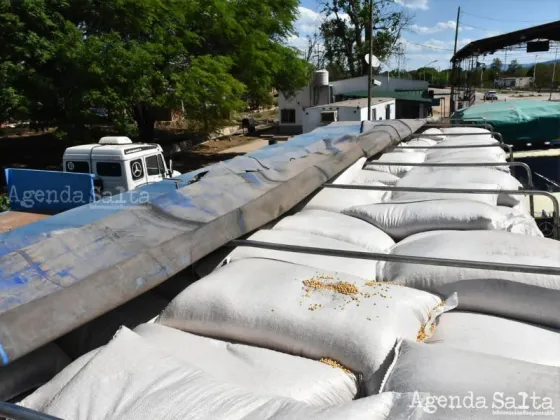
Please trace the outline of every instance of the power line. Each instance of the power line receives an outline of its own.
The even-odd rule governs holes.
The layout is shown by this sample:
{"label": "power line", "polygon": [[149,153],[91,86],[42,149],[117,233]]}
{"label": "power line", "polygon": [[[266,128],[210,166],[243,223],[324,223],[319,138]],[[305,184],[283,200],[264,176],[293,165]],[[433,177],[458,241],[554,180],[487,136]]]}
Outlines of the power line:
{"label": "power line", "polygon": [[537,21],[533,20],[519,20],[503,19],[499,19],[491,17],[482,16],[463,11],[462,14],[463,14],[475,17],[481,19],[504,22],[511,22],[532,23],[539,23],[543,24],[548,22],[543,22],[540,20]]}

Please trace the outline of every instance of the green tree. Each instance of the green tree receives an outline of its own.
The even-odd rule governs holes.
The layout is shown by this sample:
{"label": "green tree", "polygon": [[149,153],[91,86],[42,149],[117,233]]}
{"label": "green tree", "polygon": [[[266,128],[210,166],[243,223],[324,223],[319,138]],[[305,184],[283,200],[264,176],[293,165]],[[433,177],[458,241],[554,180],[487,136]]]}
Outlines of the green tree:
{"label": "green tree", "polygon": [[14,86],[14,81],[18,72],[22,70],[20,66],[16,66],[9,62],[0,63],[0,125],[5,122],[24,116],[26,112],[26,102],[25,98]]}
{"label": "green tree", "polygon": [[507,71],[508,75],[512,76],[513,77],[519,77],[523,76],[523,69],[521,65],[519,64],[517,60],[512,60],[509,65]]}
{"label": "green tree", "polygon": [[229,73],[233,64],[231,59],[225,57],[217,58],[210,56],[202,56],[193,59],[188,71],[175,75],[179,88],[176,93],[177,99],[182,101],[189,119],[201,122],[204,131],[209,132],[217,129],[224,120],[229,119],[230,113],[244,107],[245,103],[240,99],[246,87]]}
{"label": "green tree", "polygon": [[[369,23],[371,10],[369,6],[369,0],[323,0],[323,13],[328,17],[321,25],[320,30],[325,44],[325,58],[327,63],[338,69],[343,69],[348,77],[362,76],[368,73],[368,66],[363,57],[369,53],[369,45],[368,41],[371,30]],[[398,49],[397,42],[404,27],[410,23],[410,17],[404,12],[396,8],[393,0],[374,0],[373,5],[373,53],[381,60],[385,59]]]}
{"label": "green tree", "polygon": [[[535,84],[538,88],[549,87],[554,85],[560,82],[560,68],[557,63],[556,70],[555,72],[552,64],[537,64],[536,69],[536,77],[534,76],[535,72],[535,66],[528,69],[526,75],[528,77],[535,77]],[[553,79],[553,73],[554,75],[554,82]]]}
{"label": "green tree", "polygon": [[492,74],[499,75],[502,71],[503,64],[502,61],[498,58],[494,58],[494,59],[489,67],[489,69],[493,71],[494,73]]}
{"label": "green tree", "polygon": [[[203,118],[199,106],[207,111],[202,125],[209,130],[227,120],[231,111],[246,108],[241,100],[244,94],[254,104],[270,101],[272,87],[293,93],[308,82],[309,66],[293,49],[284,45],[285,38],[293,32],[293,22],[297,16],[297,0],[64,0],[0,0],[0,52],[5,66],[22,66],[16,77],[0,87],[0,101],[9,102],[8,113],[23,103],[30,118],[41,125],[53,125],[66,132],[86,127],[97,120],[96,108],[106,109],[111,124],[124,134],[139,133],[141,139],[148,141],[154,137],[154,124],[162,110],[184,107],[188,116]],[[0,82],[7,78],[0,74]]]}

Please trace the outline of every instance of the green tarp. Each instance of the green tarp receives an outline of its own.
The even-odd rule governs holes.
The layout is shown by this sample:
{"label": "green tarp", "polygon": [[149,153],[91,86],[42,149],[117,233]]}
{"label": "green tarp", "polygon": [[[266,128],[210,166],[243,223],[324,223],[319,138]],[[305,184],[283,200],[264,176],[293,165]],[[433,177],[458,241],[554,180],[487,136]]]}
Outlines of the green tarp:
{"label": "green tarp", "polygon": [[[392,99],[428,103],[432,103],[432,99],[428,95],[427,90],[406,90],[390,91],[382,90],[378,88],[372,88],[372,97],[383,98],[394,98]],[[363,90],[359,91],[348,92],[341,95],[346,97],[363,98],[367,98],[368,94],[368,90]]]}
{"label": "green tarp", "polygon": [[505,142],[510,144],[531,143],[536,144],[553,140],[560,139],[560,102],[529,100],[515,100],[517,101],[492,102],[473,106],[456,111],[451,117],[453,122],[461,123],[474,118],[483,118],[494,127],[494,130],[502,134]]}

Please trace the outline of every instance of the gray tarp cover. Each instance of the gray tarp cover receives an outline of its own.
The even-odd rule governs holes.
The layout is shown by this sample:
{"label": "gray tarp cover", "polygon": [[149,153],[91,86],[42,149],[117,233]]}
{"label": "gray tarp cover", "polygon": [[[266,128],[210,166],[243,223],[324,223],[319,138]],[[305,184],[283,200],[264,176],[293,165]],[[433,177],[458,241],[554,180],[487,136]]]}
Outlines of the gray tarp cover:
{"label": "gray tarp cover", "polygon": [[324,183],[363,156],[372,156],[395,144],[420,128],[425,120],[390,120],[375,122],[334,124],[294,138],[281,145],[270,146],[253,153],[212,166],[199,181],[159,196],[145,204],[129,207],[88,224],[64,230],[53,235],[39,237],[31,243],[0,256],[0,365],[7,364],[98,316],[149,290],[223,245],[275,219],[307,197]]}

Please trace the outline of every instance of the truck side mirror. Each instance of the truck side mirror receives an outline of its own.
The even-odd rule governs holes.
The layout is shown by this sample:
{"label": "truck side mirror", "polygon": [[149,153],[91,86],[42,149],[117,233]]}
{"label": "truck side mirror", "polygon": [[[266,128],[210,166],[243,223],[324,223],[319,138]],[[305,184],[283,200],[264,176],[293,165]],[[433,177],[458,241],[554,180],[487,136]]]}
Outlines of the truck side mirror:
{"label": "truck side mirror", "polygon": [[172,178],[173,176],[173,164],[172,159],[169,159],[169,169],[168,167],[169,178]]}

